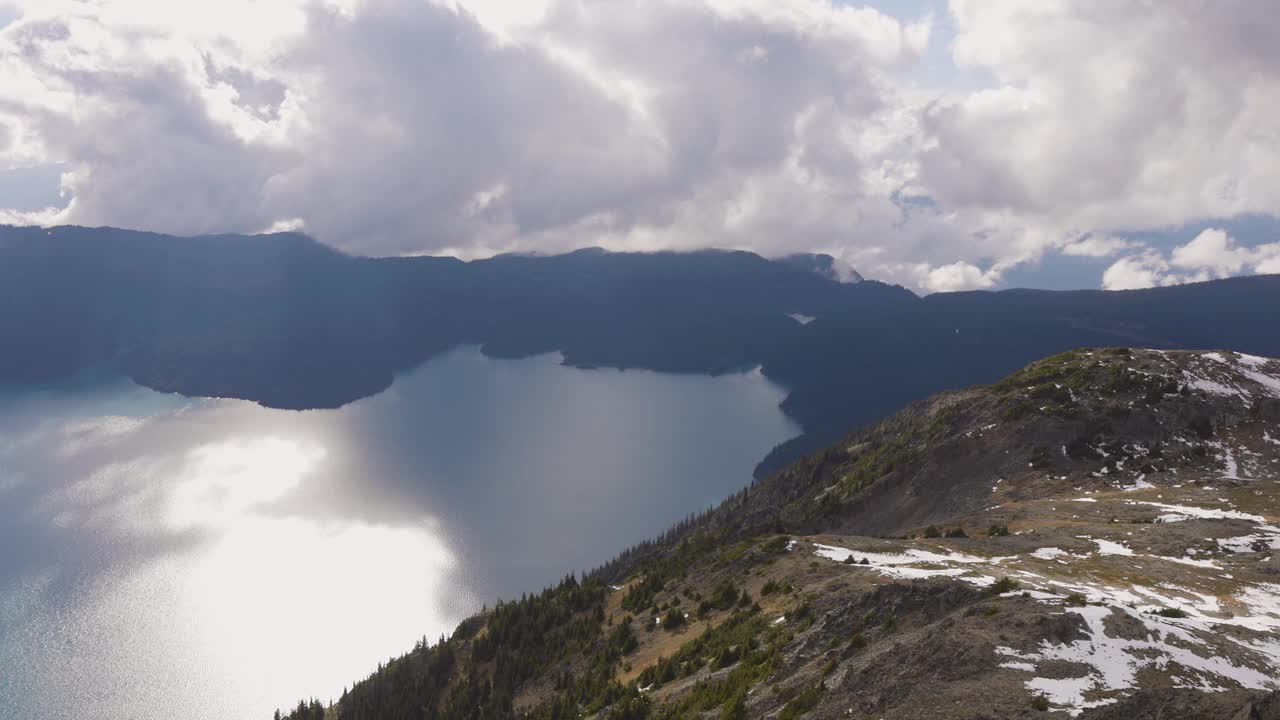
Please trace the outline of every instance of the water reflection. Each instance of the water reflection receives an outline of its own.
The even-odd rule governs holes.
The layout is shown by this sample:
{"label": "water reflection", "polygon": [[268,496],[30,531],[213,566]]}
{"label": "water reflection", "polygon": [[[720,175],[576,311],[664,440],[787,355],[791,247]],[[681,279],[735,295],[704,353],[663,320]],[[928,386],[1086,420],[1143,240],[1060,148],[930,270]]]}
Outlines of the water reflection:
{"label": "water reflection", "polygon": [[268,717],[271,709],[312,693],[327,698],[421,636],[437,637],[483,601],[539,586],[570,570],[591,567],[691,510],[714,502],[745,482],[756,459],[795,430],[775,409],[782,394],[755,373],[714,379],[566,369],[553,357],[496,362],[463,348],[398,379],[388,392],[336,411],[280,412],[237,401],[191,400],[148,391],[116,378],[88,376],[50,388],[11,388],[0,392],[0,664],[0,718]]}
{"label": "water reflection", "polygon": [[324,448],[305,441],[301,442],[273,436],[264,438],[239,438],[200,446],[187,453],[186,464],[168,494],[164,516],[166,525],[178,530],[201,527],[234,528],[242,524],[252,509],[280,497],[300,484],[304,476],[310,474],[327,454]]}

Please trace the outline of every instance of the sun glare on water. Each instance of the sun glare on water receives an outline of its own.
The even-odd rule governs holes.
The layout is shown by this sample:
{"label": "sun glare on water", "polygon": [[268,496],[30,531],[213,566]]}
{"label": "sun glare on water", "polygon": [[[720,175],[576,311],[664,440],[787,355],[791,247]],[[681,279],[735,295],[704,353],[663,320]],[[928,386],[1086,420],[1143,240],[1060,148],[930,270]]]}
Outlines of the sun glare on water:
{"label": "sun glare on water", "polygon": [[277,437],[238,439],[200,446],[189,452],[186,466],[169,496],[164,520],[170,527],[179,530],[234,527],[253,515],[254,508],[277,499],[300,485],[306,475],[314,471],[326,456],[325,448]]}
{"label": "sun glare on water", "polygon": [[[117,563],[101,575],[81,582],[68,608],[44,618],[42,647],[49,667],[31,673],[62,682],[77,675],[94,675],[113,691],[112,706],[128,706],[144,717],[165,709],[183,717],[221,717],[253,706],[265,716],[304,697],[336,698],[345,687],[424,636],[435,639],[460,618],[445,616],[443,597],[459,594],[453,579],[457,562],[426,520],[417,525],[394,526],[294,509],[289,502],[324,466],[330,453],[317,440],[279,435],[235,436],[190,448],[170,447],[165,458],[127,464],[115,490],[149,498],[114,517],[121,537],[147,537],[166,549],[140,562]],[[102,698],[61,698],[87,711]],[[47,657],[51,645],[64,647]]]}
{"label": "sun glare on water", "polygon": [[400,651],[414,638],[446,626],[434,609],[454,560],[442,543],[424,529],[392,527],[284,514],[266,507],[300,487],[327,458],[323,446],[278,437],[240,439],[202,446],[189,453],[187,471],[170,493],[163,520],[176,530],[201,529],[213,532],[213,538],[182,561],[185,565],[174,599],[178,617],[200,619],[187,630],[206,656],[225,664],[214,670],[243,685],[241,697],[261,696],[264,710],[306,695],[334,692]]}
{"label": "sun glare on water", "polygon": [[708,379],[640,372],[606,373],[567,369],[553,356],[517,361],[486,360],[475,348],[455,351],[398,380],[393,390],[334,411],[284,412],[234,400],[192,399],[154,393],[124,381],[95,379],[64,389],[28,391],[0,404],[0,526],[19,542],[0,546],[0,720],[60,720],[65,717],[210,719],[263,717],[312,696],[326,702],[423,638],[435,640],[484,603],[553,582],[567,571],[590,567],[688,510],[734,491],[762,454],[795,431],[777,409],[784,394],[756,373]]}

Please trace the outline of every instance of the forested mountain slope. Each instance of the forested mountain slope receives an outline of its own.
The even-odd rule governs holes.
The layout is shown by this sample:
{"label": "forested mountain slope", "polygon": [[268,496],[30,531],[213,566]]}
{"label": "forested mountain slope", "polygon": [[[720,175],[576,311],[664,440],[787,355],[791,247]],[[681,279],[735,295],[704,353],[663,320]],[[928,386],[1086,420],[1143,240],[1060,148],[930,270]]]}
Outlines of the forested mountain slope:
{"label": "forested mountain slope", "polygon": [[1071,351],[1033,364],[993,385],[940,393],[791,466],[589,576],[494,608],[465,622],[449,640],[421,645],[350,688],[333,707],[303,703],[290,718],[758,718],[1036,718],[1052,713],[1089,718],[1278,718],[1280,710],[1280,361],[1226,352],[1171,352],[1115,349]]}

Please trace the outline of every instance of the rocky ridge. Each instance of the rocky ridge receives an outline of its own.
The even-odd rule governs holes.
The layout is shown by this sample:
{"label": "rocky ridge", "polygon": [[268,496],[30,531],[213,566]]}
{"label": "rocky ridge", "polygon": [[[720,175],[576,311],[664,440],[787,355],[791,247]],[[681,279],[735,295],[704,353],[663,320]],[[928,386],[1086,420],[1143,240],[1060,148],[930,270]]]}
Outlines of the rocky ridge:
{"label": "rocky ridge", "polygon": [[[451,639],[391,662],[318,716],[349,719],[369,717],[830,718],[1032,718],[1053,715],[1089,718],[1280,718],[1280,361],[1226,352],[1171,352],[1113,349],[1071,351],[1033,364],[994,385],[941,393],[764,480],[712,512],[594,573],[471,619]],[[540,623],[537,633],[515,632],[523,623]]]}

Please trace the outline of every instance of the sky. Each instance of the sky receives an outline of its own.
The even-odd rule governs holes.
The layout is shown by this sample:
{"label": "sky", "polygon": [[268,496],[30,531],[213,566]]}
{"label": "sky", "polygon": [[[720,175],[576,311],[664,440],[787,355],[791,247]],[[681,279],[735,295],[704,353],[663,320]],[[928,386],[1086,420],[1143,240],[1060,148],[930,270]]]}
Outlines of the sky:
{"label": "sky", "polygon": [[622,250],[742,248],[768,256],[824,251],[865,276],[928,292],[1013,287],[1131,289],[1280,270],[1280,14],[1262,0],[878,0],[313,0],[0,0],[0,223],[120,226],[176,234],[299,230],[353,254],[482,257],[504,252],[561,252],[590,245]]}

